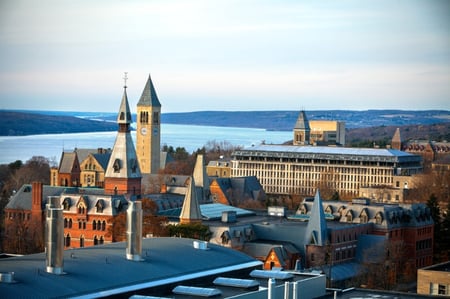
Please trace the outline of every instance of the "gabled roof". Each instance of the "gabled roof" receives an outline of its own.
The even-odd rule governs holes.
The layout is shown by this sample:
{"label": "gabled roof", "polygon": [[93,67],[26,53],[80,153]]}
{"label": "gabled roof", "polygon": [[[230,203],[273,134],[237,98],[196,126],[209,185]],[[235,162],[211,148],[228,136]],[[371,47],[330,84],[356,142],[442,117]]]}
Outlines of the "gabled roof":
{"label": "gabled roof", "polygon": [[[31,210],[32,205],[32,184],[24,184],[11,198],[5,208],[6,209]],[[46,203],[49,196],[59,196],[67,187],[43,185],[42,209],[44,208]]]}
{"label": "gabled roof", "polygon": [[109,152],[105,153],[97,153],[92,155],[96,161],[100,164],[103,169],[106,170],[108,164],[110,159],[111,153]]}
{"label": "gabled roof", "polygon": [[144,106],[161,107],[161,105],[158,98],[153,84],[151,78],[150,73],[149,76],[137,106]]}
{"label": "gabled roof", "polygon": [[77,154],[74,152],[63,152],[62,155],[60,163],[59,172],[60,173],[72,173],[73,167],[75,163],[77,158]]}

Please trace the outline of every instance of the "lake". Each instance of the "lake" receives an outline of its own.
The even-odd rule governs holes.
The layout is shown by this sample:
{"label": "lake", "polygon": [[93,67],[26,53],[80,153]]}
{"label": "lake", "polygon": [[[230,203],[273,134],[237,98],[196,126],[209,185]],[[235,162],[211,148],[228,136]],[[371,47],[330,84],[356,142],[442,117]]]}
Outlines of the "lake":
{"label": "lake", "polygon": [[[63,150],[70,151],[76,148],[112,148],[114,143],[117,132],[99,132],[83,133],[61,134],[51,134],[20,136],[0,136],[0,164],[5,164],[19,160],[25,162],[33,156],[43,156],[58,163]],[[202,147],[209,141],[226,141],[236,146],[243,146],[245,147],[259,144],[263,141],[267,144],[280,144],[292,139],[293,131],[266,131],[265,129],[243,128],[200,126],[168,124],[161,124],[161,145],[165,144],[174,147],[183,147],[190,153]],[[135,143],[136,132],[132,130],[132,136]]]}

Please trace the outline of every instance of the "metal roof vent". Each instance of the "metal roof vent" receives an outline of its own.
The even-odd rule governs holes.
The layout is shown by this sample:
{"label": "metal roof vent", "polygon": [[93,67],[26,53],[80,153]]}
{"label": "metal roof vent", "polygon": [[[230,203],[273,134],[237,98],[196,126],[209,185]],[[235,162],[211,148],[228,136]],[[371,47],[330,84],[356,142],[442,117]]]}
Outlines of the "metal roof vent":
{"label": "metal roof vent", "polygon": [[4,273],[0,273],[0,283],[15,283],[16,281],[14,279],[14,272],[2,272]]}
{"label": "metal roof vent", "polygon": [[64,234],[63,211],[60,207],[59,201],[59,197],[52,196],[50,197],[47,205],[46,218],[46,232],[45,236],[46,254],[46,272],[59,275],[63,274],[63,261],[64,239]]}
{"label": "metal roof vent", "polygon": [[193,242],[193,247],[196,249],[202,250],[206,250],[210,249],[208,247],[208,242],[206,241],[202,241],[196,240],[194,241]]}
{"label": "metal roof vent", "polygon": [[247,279],[228,278],[224,277],[218,277],[212,282],[216,285],[233,287],[247,289],[258,289],[260,285],[259,281]]}
{"label": "metal roof vent", "polygon": [[272,278],[280,280],[287,280],[293,278],[293,274],[292,274],[288,272],[281,271],[263,270],[253,270],[250,274],[251,277],[258,278]]}
{"label": "metal roof vent", "polygon": [[192,296],[209,297],[219,296],[223,294],[222,293],[219,289],[213,288],[207,288],[195,287],[179,285],[175,287],[172,291],[172,292],[176,294]]}
{"label": "metal roof vent", "polygon": [[144,260],[141,258],[142,252],[142,202],[138,201],[131,201],[129,206],[127,210],[127,243],[126,256],[127,260],[140,261]]}

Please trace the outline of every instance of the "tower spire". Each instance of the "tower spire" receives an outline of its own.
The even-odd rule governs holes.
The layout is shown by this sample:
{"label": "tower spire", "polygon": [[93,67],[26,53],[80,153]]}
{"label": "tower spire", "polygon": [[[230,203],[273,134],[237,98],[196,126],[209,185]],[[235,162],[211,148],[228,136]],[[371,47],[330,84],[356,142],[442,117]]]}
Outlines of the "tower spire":
{"label": "tower spire", "polygon": [[124,78],[123,76],[124,82],[124,89],[128,88],[127,87],[127,83],[126,85],[128,78],[127,76],[128,72],[124,72]]}
{"label": "tower spire", "polygon": [[105,172],[105,193],[110,194],[124,194],[139,195],[141,191],[141,173],[135,149],[130,131],[130,126],[132,119],[127,97],[126,88],[127,73],[125,71],[124,82],[124,90],[118,114],[117,121],[119,128],[114,145],[107,168]]}

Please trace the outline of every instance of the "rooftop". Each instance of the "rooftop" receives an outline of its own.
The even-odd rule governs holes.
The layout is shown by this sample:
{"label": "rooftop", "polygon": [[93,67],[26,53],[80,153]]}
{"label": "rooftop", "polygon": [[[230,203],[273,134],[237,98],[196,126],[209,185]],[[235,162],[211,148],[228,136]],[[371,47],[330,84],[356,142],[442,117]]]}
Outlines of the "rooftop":
{"label": "rooftop", "polygon": [[63,275],[48,274],[45,270],[45,253],[0,259],[0,268],[2,273],[14,272],[14,283],[0,283],[0,292],[3,298],[28,298],[32,293],[34,298],[87,298],[107,296],[128,293],[141,293],[136,290],[162,288],[166,286],[214,275],[223,275],[232,271],[248,271],[261,266],[260,262],[242,253],[218,245],[208,244],[208,249],[204,250],[194,248],[192,239],[176,238],[143,238],[142,247],[143,262],[130,261],[126,259],[126,243],[122,242],[90,247],[65,250],[63,254],[64,258]]}
{"label": "rooftop", "polygon": [[393,149],[358,148],[340,147],[316,146],[304,146],[282,145],[261,145],[247,147],[241,150],[236,150],[232,155],[255,156],[263,156],[274,155],[279,158],[296,158],[317,159],[321,158],[332,159],[349,159],[357,161],[361,160],[372,159],[379,161],[416,160],[420,161],[420,156]]}

